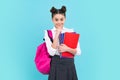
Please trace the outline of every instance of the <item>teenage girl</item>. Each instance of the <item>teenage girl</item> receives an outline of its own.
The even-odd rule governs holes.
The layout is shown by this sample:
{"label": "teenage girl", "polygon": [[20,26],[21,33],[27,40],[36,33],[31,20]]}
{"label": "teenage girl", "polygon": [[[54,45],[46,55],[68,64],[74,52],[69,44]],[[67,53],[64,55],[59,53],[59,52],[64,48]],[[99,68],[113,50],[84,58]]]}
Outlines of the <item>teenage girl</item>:
{"label": "teenage girl", "polygon": [[76,49],[73,49],[64,44],[61,44],[60,46],[59,41],[59,37],[60,33],[70,32],[74,32],[73,29],[69,29],[64,27],[64,25],[66,18],[66,7],[64,6],[62,6],[61,9],[57,9],[54,7],[52,7],[50,11],[52,16],[52,20],[54,25],[53,29],[51,29],[53,37],[53,41],[52,43],[48,36],[47,31],[46,29],[45,32],[45,40],[48,51],[50,55],[51,57],[52,55],[51,66],[50,73],[48,79],[49,80],[78,80],[74,63],[74,58],[62,58],[60,57],[60,53],[68,51],[66,52],[69,52],[74,55],[80,55],[81,53],[81,52],[79,41]]}

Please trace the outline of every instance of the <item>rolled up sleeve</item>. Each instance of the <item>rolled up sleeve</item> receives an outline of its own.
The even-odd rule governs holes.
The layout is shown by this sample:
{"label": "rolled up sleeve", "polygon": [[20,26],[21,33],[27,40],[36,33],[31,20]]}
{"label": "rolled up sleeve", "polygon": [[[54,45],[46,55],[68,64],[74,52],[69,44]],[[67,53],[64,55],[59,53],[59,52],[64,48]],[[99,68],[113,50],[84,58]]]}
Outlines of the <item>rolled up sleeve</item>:
{"label": "rolled up sleeve", "polygon": [[75,55],[81,55],[81,51],[80,44],[78,41],[77,48],[76,47],[77,51]]}

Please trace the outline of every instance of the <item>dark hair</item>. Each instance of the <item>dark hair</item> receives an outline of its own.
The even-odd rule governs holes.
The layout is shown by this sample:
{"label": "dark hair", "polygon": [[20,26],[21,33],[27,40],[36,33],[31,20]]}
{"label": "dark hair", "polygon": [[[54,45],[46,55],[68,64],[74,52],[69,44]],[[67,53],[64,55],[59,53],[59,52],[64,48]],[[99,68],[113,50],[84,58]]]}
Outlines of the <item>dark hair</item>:
{"label": "dark hair", "polygon": [[66,18],[66,13],[65,15],[66,11],[66,7],[64,6],[62,6],[61,9],[57,9],[54,7],[52,7],[50,11],[52,14],[52,19],[54,15],[57,14],[63,14]]}

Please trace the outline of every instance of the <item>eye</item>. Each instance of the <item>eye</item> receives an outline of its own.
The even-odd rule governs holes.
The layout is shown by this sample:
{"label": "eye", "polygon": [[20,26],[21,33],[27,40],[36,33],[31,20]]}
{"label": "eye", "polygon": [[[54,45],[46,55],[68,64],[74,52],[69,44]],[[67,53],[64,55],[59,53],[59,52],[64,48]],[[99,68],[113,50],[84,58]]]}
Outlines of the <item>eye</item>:
{"label": "eye", "polygon": [[63,21],[63,18],[59,19],[62,21]]}
{"label": "eye", "polygon": [[55,20],[56,21],[58,21],[57,17]]}

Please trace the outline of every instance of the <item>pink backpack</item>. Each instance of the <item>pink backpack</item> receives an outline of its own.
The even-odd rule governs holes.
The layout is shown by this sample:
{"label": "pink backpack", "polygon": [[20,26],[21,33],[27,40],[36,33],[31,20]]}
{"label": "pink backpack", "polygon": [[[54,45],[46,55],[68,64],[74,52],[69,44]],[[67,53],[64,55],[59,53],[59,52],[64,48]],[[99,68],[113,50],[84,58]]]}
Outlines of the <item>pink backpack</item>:
{"label": "pink backpack", "polygon": [[[51,57],[48,52],[47,50],[46,43],[44,42],[37,47],[36,55],[34,60],[36,65],[37,70],[43,74],[49,74],[50,70],[50,67]],[[51,41],[52,42],[53,42],[52,35],[52,34],[51,30],[47,30],[48,35]]]}

